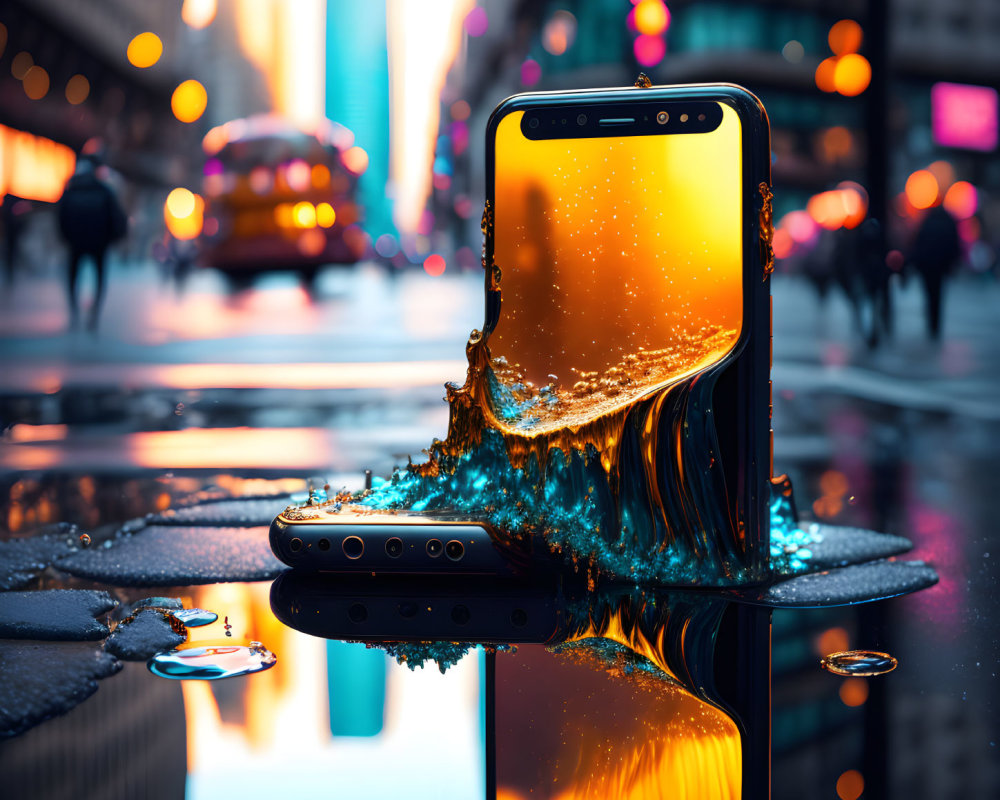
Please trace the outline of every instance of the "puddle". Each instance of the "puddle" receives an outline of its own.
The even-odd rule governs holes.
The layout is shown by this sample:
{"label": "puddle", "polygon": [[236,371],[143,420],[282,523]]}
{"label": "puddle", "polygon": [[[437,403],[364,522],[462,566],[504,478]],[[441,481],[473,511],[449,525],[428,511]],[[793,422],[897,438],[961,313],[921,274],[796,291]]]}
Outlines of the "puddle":
{"label": "puddle", "polygon": [[855,650],[833,653],[826,656],[819,662],[823,668],[831,673],[844,676],[867,677],[883,675],[894,670],[898,665],[898,660],[889,654],[883,652],[866,650]]}
{"label": "puddle", "polygon": [[248,645],[234,645],[227,642],[165,651],[154,655],[147,663],[148,670],[158,676],[171,679],[215,680],[246,675],[266,670],[274,666],[277,660],[275,655],[258,642],[252,642]]}
{"label": "puddle", "polygon": [[218,615],[214,612],[198,608],[192,608],[190,609],[180,609],[171,612],[173,617],[189,628],[205,626],[214,622],[218,619]]}

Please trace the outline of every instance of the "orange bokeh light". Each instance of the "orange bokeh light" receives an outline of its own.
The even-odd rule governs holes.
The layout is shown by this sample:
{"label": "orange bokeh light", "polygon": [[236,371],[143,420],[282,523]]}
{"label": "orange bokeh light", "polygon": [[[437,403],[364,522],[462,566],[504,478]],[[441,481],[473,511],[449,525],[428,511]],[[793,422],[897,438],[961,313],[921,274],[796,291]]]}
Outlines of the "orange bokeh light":
{"label": "orange bokeh light", "polygon": [[813,196],[808,202],[806,210],[815,222],[827,230],[835,230],[842,227],[853,228],[860,224],[867,212],[867,199],[858,188],[850,185],[824,192]]}
{"label": "orange bokeh light", "polygon": [[862,774],[856,770],[848,770],[838,778],[836,786],[837,793],[840,800],[858,800],[864,790],[864,782]]}
{"label": "orange bokeh light", "polygon": [[640,34],[657,36],[661,34],[669,27],[670,17],[668,9],[661,0],[641,0],[636,5],[634,11],[634,20],[636,28]]}
{"label": "orange bokeh light", "polygon": [[323,164],[315,164],[311,169],[311,179],[313,187],[319,189],[323,189],[330,185],[331,175],[329,168]]}
{"label": "orange bokeh light", "polygon": [[316,217],[317,223],[320,227],[327,228],[332,227],[336,219],[336,214],[334,209],[331,204],[323,202],[316,205]]}
{"label": "orange bokeh light", "polygon": [[183,82],[175,89],[171,98],[171,108],[176,118],[182,122],[192,123],[201,117],[207,106],[207,92],[201,83],[192,79]]}
{"label": "orange bokeh light", "polygon": [[816,651],[818,655],[825,656],[833,653],[845,651],[849,649],[849,639],[847,630],[842,627],[834,627],[826,630],[816,638]]}
{"label": "orange bokeh light", "polygon": [[842,472],[835,470],[828,470],[820,477],[820,487],[824,494],[836,496],[842,496],[847,493],[848,483],[846,476]]}
{"label": "orange bokeh light", "polygon": [[835,57],[829,57],[820,62],[815,73],[815,81],[818,88],[823,92],[832,93],[836,91],[836,87],[834,77],[838,59]]}
{"label": "orange bokeh light", "polygon": [[360,175],[366,171],[369,163],[369,158],[367,152],[362,148],[358,146],[354,146],[344,151],[340,158],[346,168],[356,175]]}
{"label": "orange bokeh light", "polygon": [[170,234],[178,240],[191,240],[200,235],[203,226],[204,202],[202,197],[183,187],[178,187],[170,192],[164,204],[164,220]]}
{"label": "orange bokeh light", "polygon": [[140,68],[149,68],[158,62],[163,52],[163,44],[159,37],[150,31],[139,34],[132,39],[127,47],[126,55],[129,62],[134,66]]}
{"label": "orange bokeh light", "polygon": [[834,68],[833,81],[835,90],[845,96],[853,97],[861,94],[867,89],[871,81],[871,65],[864,56],[854,53],[850,53],[838,58]]}
{"label": "orange bokeh light", "polygon": [[839,690],[839,695],[842,702],[849,707],[857,707],[863,705],[867,700],[869,693],[868,683],[864,678],[856,677],[845,679],[842,683]]}
{"label": "orange bokeh light", "polygon": [[972,217],[976,212],[978,204],[978,198],[976,189],[972,184],[966,181],[957,181],[947,190],[943,202],[945,209],[957,219],[962,220]]}
{"label": "orange bokeh light", "polygon": [[925,169],[916,171],[907,178],[904,191],[907,200],[915,209],[927,209],[937,204],[939,200],[939,186],[936,178],[930,171]]}
{"label": "orange bokeh light", "polygon": [[77,105],[83,103],[89,95],[90,91],[90,84],[87,78],[81,74],[76,74],[68,80],[65,90],[65,95],[68,102],[73,105]]}
{"label": "orange bokeh light", "polygon": [[294,205],[292,215],[294,226],[300,228],[313,228],[317,225],[316,209],[310,202],[302,201]]}
{"label": "orange bokeh light", "polygon": [[862,28],[856,21],[849,19],[843,19],[833,25],[828,34],[828,42],[831,50],[835,55],[840,56],[857,52],[861,45],[863,36]]}
{"label": "orange bokeh light", "polygon": [[30,99],[37,100],[43,98],[48,92],[50,84],[49,76],[46,70],[39,66],[35,65],[28,70],[23,79],[23,88],[26,94]]}

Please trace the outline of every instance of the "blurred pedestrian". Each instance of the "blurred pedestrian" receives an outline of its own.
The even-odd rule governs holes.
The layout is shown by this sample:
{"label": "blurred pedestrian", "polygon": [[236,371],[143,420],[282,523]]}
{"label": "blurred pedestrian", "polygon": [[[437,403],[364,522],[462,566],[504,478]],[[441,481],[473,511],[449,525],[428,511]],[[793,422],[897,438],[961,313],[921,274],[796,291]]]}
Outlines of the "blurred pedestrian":
{"label": "blurred pedestrian", "polygon": [[890,339],[893,332],[893,314],[890,279],[891,272],[886,262],[886,255],[878,220],[868,218],[861,223],[856,232],[858,243],[857,251],[864,290],[870,305],[869,326],[867,333],[867,342],[870,348],[877,347],[881,334]]}
{"label": "blurred pedestrian", "polygon": [[6,285],[12,286],[16,269],[20,241],[27,225],[31,205],[29,201],[9,193],[4,196],[0,210],[0,216],[2,220],[4,244],[4,260]]}
{"label": "blurred pedestrian", "polygon": [[80,312],[77,293],[78,274],[83,256],[91,256],[96,269],[96,286],[94,300],[90,310],[89,330],[96,330],[106,285],[105,260],[107,249],[113,242],[123,238],[127,230],[127,218],[112,188],[97,176],[97,160],[86,155],[79,158],[74,175],[70,178],[58,203],[58,218],[60,231],[69,248],[67,283],[72,327],[76,326]]}
{"label": "blurred pedestrian", "polygon": [[940,339],[942,323],[943,282],[950,273],[961,253],[960,241],[956,222],[946,210],[939,206],[929,210],[922,221],[914,238],[910,260],[919,274],[925,290],[928,334],[935,340]]}

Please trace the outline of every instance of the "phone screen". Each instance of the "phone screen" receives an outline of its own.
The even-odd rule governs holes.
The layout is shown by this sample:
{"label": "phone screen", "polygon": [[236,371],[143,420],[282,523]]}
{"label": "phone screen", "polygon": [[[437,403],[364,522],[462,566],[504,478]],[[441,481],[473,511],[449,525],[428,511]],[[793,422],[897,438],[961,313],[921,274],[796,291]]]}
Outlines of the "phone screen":
{"label": "phone screen", "polygon": [[564,387],[624,368],[635,354],[661,354],[654,366],[615,398],[623,403],[652,386],[679,378],[718,361],[734,348],[740,334],[743,306],[741,123],[736,111],[722,103],[722,122],[711,132],[646,135],[529,139],[520,127],[525,111],[513,111],[500,120],[495,138],[495,262],[502,272],[502,312],[488,343],[493,357],[503,356],[538,387],[556,381]]}
{"label": "phone screen", "polygon": [[595,800],[607,798],[671,798],[675,800],[739,800],[742,785],[741,740],[736,724],[719,709],[691,695],[635,655],[620,654],[604,661],[593,657],[599,648],[581,646],[554,653],[539,645],[527,645],[512,654],[497,653],[495,665],[495,768],[498,800]]}

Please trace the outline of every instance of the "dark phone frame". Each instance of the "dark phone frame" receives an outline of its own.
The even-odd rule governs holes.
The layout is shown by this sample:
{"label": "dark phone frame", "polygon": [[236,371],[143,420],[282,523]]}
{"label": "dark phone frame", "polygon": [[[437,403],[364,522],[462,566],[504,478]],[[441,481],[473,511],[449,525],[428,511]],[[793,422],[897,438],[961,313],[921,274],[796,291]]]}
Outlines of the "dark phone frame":
{"label": "dark phone frame", "polygon": [[[515,95],[500,103],[489,118],[486,131],[486,209],[484,213],[484,257],[486,292],[484,336],[494,331],[501,312],[500,286],[492,273],[495,248],[493,219],[496,168],[495,139],[500,121],[511,112],[555,109],[566,110],[568,130],[576,108],[650,103],[707,102],[725,103],[736,111],[741,124],[742,184],[743,319],[739,339],[724,363],[712,398],[720,455],[729,495],[729,511],[735,529],[741,533],[745,562],[753,582],[765,582],[769,576],[770,523],[769,518],[770,480],[773,475],[773,431],[771,427],[771,363],[772,311],[769,280],[773,265],[771,246],[770,142],[768,116],[761,102],[749,91],[734,84],[694,84],[662,87],[589,90]],[[770,610],[734,606],[728,611],[716,653],[716,682],[741,731],[743,750],[743,797],[770,797]],[[628,126],[617,126],[596,135],[630,135]],[[487,761],[488,778],[495,792],[495,762]],[[496,696],[491,686],[486,713]],[[648,135],[647,131],[634,129],[633,135]],[[673,134],[669,124],[661,133]]]}
{"label": "dark phone frame", "polygon": [[[500,120],[512,112],[563,109],[570,120],[575,110],[606,106],[617,111],[631,103],[645,107],[653,101],[667,104],[716,102],[731,106],[740,118],[743,172],[742,181],[743,318],[739,339],[727,358],[713,400],[726,485],[734,494],[729,503],[734,529],[742,532],[744,558],[753,583],[764,582],[768,576],[769,545],[768,486],[772,470],[770,450],[770,268],[769,232],[760,230],[763,206],[769,207],[770,169],[769,125],[764,107],[750,91],[731,84],[695,84],[665,87],[588,90],[514,95],[499,104],[490,117],[486,128],[486,189],[487,201],[484,250],[486,297],[484,335],[491,334],[501,315],[500,289],[491,273],[495,248],[493,218],[496,164],[495,139]],[[649,135],[643,127],[631,134],[629,126],[617,126],[611,131],[599,131],[600,136]],[[662,135],[674,133],[667,124]],[[765,199],[762,186],[769,192]]]}

